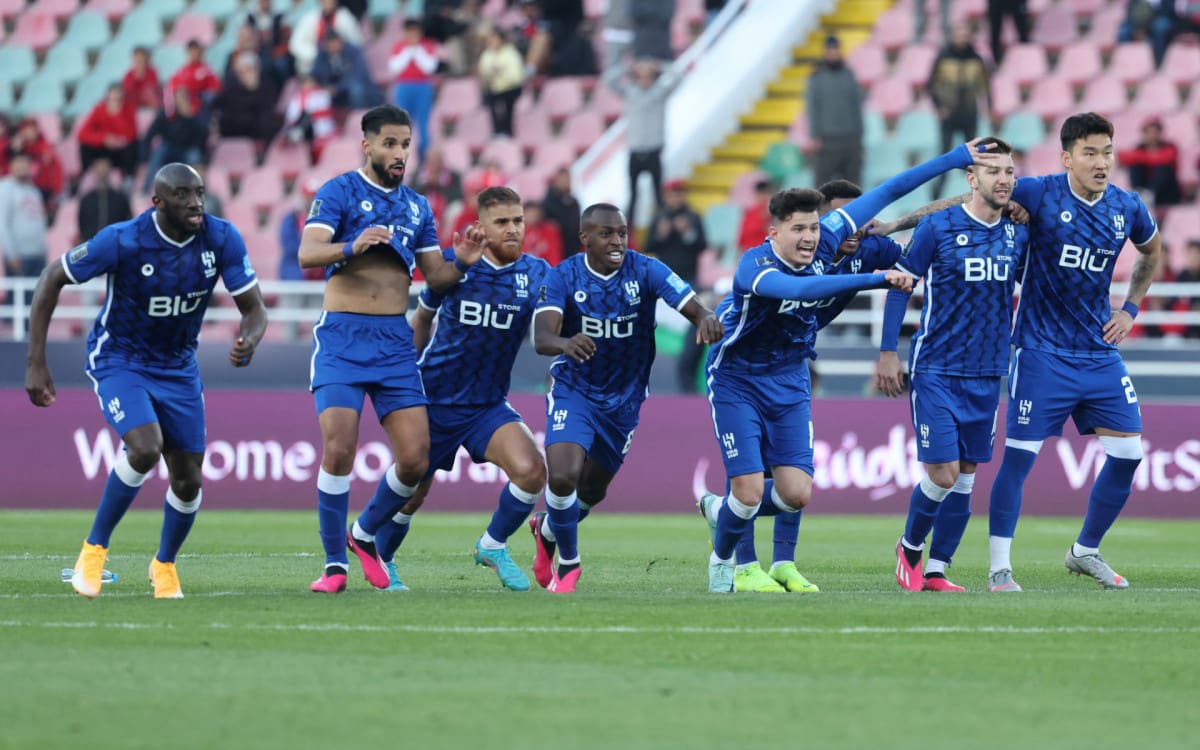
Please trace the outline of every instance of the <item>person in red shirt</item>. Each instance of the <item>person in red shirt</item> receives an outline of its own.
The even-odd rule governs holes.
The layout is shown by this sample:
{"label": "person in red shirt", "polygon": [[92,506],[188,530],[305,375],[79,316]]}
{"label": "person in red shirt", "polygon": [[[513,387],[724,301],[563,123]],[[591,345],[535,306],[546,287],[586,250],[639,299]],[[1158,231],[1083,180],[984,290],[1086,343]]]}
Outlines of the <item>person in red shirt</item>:
{"label": "person in red shirt", "polygon": [[552,266],[558,265],[563,259],[563,239],[557,224],[546,220],[541,204],[535,201],[526,201],[523,206],[525,228],[524,251],[530,254],[544,259]]}
{"label": "person in red shirt", "polygon": [[408,18],[404,24],[404,35],[393,47],[388,63],[389,73],[394,77],[394,103],[408,112],[415,126],[414,134],[418,152],[418,161],[423,161],[431,136],[428,125],[434,101],[434,76],[439,65],[437,45],[425,36],[423,24],[418,18]]}
{"label": "person in red shirt", "polygon": [[767,235],[770,220],[768,206],[773,190],[773,186],[769,180],[759,180],[755,185],[755,201],[743,212],[736,248],[733,248],[734,256],[738,258],[743,250],[756,246],[762,243]]}
{"label": "person in red shirt", "polygon": [[132,176],[137,167],[137,129],[135,108],[127,101],[123,85],[114,84],[109,87],[105,99],[96,105],[86,118],[78,134],[82,172],[86,172],[97,158],[106,158],[128,178]]}
{"label": "person in red shirt", "polygon": [[133,50],[131,67],[125,74],[122,80],[126,101],[136,109],[159,109],[163,102],[162,90],[157,72],[150,63],[150,50],[145,47],[138,47]]}
{"label": "person in red shirt", "polygon": [[65,179],[63,167],[54,147],[43,135],[36,119],[30,117],[22,120],[16,131],[9,140],[7,150],[9,157],[19,152],[30,156],[32,181],[42,194],[45,204],[47,214],[52,216],[56,209],[58,198],[63,190]]}
{"label": "person in red shirt", "polygon": [[1179,204],[1183,198],[1178,179],[1178,149],[1175,144],[1163,139],[1163,127],[1160,119],[1152,117],[1142,124],[1142,140],[1135,148],[1121,151],[1119,155],[1119,162],[1129,169],[1131,186],[1135,189],[1152,193],[1155,207]]}
{"label": "person in red shirt", "polygon": [[192,40],[187,43],[187,62],[172,75],[166,87],[166,98],[168,102],[173,101],[175,90],[181,90],[187,93],[192,104],[192,110],[200,114],[201,118],[207,120],[208,106],[221,89],[220,79],[203,59],[203,49],[198,41]]}

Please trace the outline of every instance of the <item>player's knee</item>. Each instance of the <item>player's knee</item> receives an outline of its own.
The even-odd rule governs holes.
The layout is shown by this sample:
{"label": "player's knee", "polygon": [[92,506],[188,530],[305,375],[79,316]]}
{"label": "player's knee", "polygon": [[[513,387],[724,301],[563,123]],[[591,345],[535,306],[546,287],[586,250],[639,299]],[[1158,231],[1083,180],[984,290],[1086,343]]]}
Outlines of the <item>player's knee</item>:
{"label": "player's knee", "polygon": [[421,482],[428,468],[428,451],[421,455],[412,455],[398,456],[394,471],[396,476],[404,485],[415,486]]}
{"label": "player's knee", "polygon": [[170,487],[175,496],[185,503],[190,503],[196,499],[200,492],[201,488],[201,479],[198,477],[184,477],[172,478],[170,481]]}
{"label": "player's knee", "polygon": [[953,488],[959,476],[959,471],[957,465],[949,463],[929,467],[927,474],[929,480],[940,488],[947,490]]}
{"label": "player's knee", "polygon": [[528,493],[535,494],[540,493],[547,485],[547,471],[544,463],[539,456],[526,456],[518,458],[511,462],[512,465],[506,468],[506,472],[513,484]]}
{"label": "player's knee", "polygon": [[[804,486],[800,487],[788,488],[781,493],[776,486],[772,493],[785,505],[795,510],[800,510],[806,507],[811,500],[812,493],[811,486]],[[775,496],[770,499],[775,502]]]}
{"label": "player's knee", "polygon": [[1140,462],[1144,457],[1141,435],[1124,436],[1100,435],[1099,439],[1107,455],[1112,457]]}
{"label": "player's knee", "polygon": [[356,442],[352,440],[346,440],[339,437],[325,439],[323,447],[322,467],[331,475],[342,476],[352,473],[357,450]]}
{"label": "player's knee", "polygon": [[565,496],[569,495],[576,490],[577,478],[573,472],[558,471],[551,469],[548,476],[548,485],[549,491],[559,496]]}
{"label": "player's knee", "polygon": [[157,464],[161,455],[162,445],[156,442],[148,442],[140,444],[126,444],[127,459],[131,467],[137,472],[143,474],[152,471]]}

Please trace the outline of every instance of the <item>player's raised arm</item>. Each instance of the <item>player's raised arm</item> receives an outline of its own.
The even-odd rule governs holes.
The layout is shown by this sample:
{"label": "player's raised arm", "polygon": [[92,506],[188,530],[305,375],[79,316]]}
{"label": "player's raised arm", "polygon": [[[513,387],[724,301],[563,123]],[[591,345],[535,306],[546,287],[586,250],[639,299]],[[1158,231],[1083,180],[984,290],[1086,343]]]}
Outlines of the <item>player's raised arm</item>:
{"label": "player's raised arm", "polygon": [[46,361],[45,348],[48,326],[58,302],[61,291],[66,285],[73,283],[61,262],[52,262],[45,268],[40,276],[34,292],[31,304],[25,387],[31,401],[35,406],[48,407],[55,401],[55,389],[52,376]]}
{"label": "player's raised arm", "polygon": [[422,252],[417,255],[417,262],[430,288],[438,292],[444,291],[455,285],[465,277],[470,267],[481,259],[486,242],[486,237],[481,227],[476,223],[466,227],[462,235],[455,233],[453,239],[454,258],[448,261],[441,252]]}
{"label": "player's raised arm", "polygon": [[756,278],[751,287],[752,292],[758,296],[784,300],[816,301],[845,292],[892,286],[911,291],[911,277],[904,273],[895,271],[831,276],[792,276],[784,274],[775,269],[768,269]]}
{"label": "player's raised arm", "polygon": [[257,284],[233,297],[241,316],[239,333],[229,354],[230,363],[235,367],[243,367],[249,364],[257,346],[261,341],[268,324],[268,316],[260,288]]}

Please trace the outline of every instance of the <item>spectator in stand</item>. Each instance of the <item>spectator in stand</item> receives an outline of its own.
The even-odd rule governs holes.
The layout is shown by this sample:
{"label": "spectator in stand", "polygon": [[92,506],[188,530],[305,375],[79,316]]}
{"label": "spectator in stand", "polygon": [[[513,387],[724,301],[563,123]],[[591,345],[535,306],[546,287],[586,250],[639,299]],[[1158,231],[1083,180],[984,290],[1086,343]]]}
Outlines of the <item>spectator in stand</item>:
{"label": "spectator in stand", "polygon": [[441,51],[450,75],[459,76],[471,74],[481,46],[474,37],[473,29],[482,15],[480,0],[425,0],[423,32]]}
{"label": "spectator in stand", "polygon": [[232,63],[233,75],[215,101],[214,106],[217,113],[217,125],[221,137],[253,139],[259,158],[265,152],[267,145],[279,129],[280,123],[276,111],[279,94],[272,81],[262,76],[262,61],[256,53],[244,50]]}
{"label": "spectator in stand", "polygon": [[1131,187],[1153,197],[1151,202],[1155,208],[1179,204],[1182,200],[1182,193],[1178,178],[1178,166],[1179,152],[1175,144],[1163,139],[1163,124],[1157,117],[1151,117],[1142,124],[1142,138],[1136,147],[1119,152],[1119,162],[1129,169]]}
{"label": "spectator in stand", "polygon": [[[525,61],[529,59],[529,51],[533,41],[537,34],[541,23],[540,8],[536,0],[521,0],[519,6],[521,14],[519,21],[514,29],[516,38],[515,45]],[[626,2],[630,0],[611,0],[609,13],[611,14],[616,3]],[[535,72],[532,66],[526,65],[527,77]]]}
{"label": "spectator in stand", "polygon": [[742,251],[762,244],[766,239],[770,225],[769,201],[775,190],[771,180],[761,179],[754,184],[755,194],[754,202],[744,211],[740,226],[736,248],[731,248],[729,253],[724,257],[736,259],[740,257]]}
{"label": "spectator in stand", "polygon": [[1118,30],[1118,41],[1123,43],[1149,38],[1156,65],[1160,67],[1172,38],[1181,33],[1200,33],[1200,3],[1181,0],[1129,0],[1125,18]]}
{"label": "spectator in stand", "polygon": [[320,0],[319,7],[308,12],[299,19],[289,41],[289,50],[293,58],[296,74],[301,76],[309,74],[319,50],[319,43],[327,31],[332,30],[349,43],[360,46],[364,43],[360,25],[351,12],[339,6],[337,0]]}
{"label": "spectator in stand", "polygon": [[[924,39],[928,22],[927,0],[916,0],[913,4],[914,12],[914,42],[921,43]],[[945,43],[950,37],[950,0],[937,0],[938,4],[939,28],[939,43]]]}
{"label": "spectator in stand", "polygon": [[228,87],[236,80],[235,63],[241,57],[248,54],[257,58],[259,62],[260,78],[270,82],[272,87],[277,91],[281,89],[284,81],[276,77],[270,56],[262,45],[260,38],[254,26],[247,22],[238,28],[235,46],[227,57],[221,81],[223,87]]}
{"label": "spectator in stand", "polygon": [[310,176],[301,187],[301,198],[296,208],[286,213],[281,220],[279,231],[280,251],[279,279],[287,281],[314,280],[320,281],[324,278],[324,267],[300,268],[298,255],[303,229],[317,191],[323,183],[322,179]]}
{"label": "spectator in stand", "polygon": [[[1200,284],[1200,238],[1188,240],[1185,262],[1185,267],[1178,273],[1176,281],[1184,283]],[[1200,294],[1182,297],[1176,309],[1186,310],[1196,313],[1200,313]],[[1194,323],[1187,326],[1184,335],[1191,339],[1200,339],[1200,323]]]}
{"label": "spectator in stand", "polygon": [[[991,99],[988,68],[982,58],[972,45],[972,33],[969,24],[959,23],[953,27],[948,43],[939,53],[932,66],[927,84],[927,91],[937,111],[940,123],[942,153],[949,151],[954,144],[975,139],[979,114],[979,101],[985,100],[991,112]],[[936,177],[932,185],[932,193],[935,199],[939,197],[945,178],[944,173]]]}
{"label": "spectator in stand", "polygon": [[570,76],[593,75],[596,71],[594,51],[591,41],[579,31],[584,18],[582,0],[538,0],[540,11],[540,20],[526,56],[526,66],[528,75],[543,74],[554,76]]}
{"label": "spectator in stand", "polygon": [[90,173],[92,181],[92,188],[82,195],[79,202],[77,221],[78,236],[75,241],[80,243],[89,241],[98,231],[111,224],[128,220],[133,217],[129,195],[125,190],[114,187],[112,179],[112,164],[106,157],[100,156],[92,161]]}
{"label": "spectator in stand", "polygon": [[[652,220],[644,251],[653,254],[695,290],[703,290],[697,283],[699,255],[708,247],[701,217],[687,203],[685,180],[675,179],[664,184],[664,204]],[[677,361],[677,374],[680,393],[697,393],[697,378],[701,357],[701,349],[694,336],[686,335],[684,339],[683,349]]]}
{"label": "spectator in stand", "polygon": [[286,106],[284,127],[289,141],[293,143],[306,142],[310,149],[311,163],[316,164],[324,147],[339,135],[339,129],[333,114],[332,95],[327,89],[319,85],[311,75],[305,75],[300,78],[299,86]]}
{"label": "spectator in stand", "polygon": [[630,16],[633,32],[633,56],[638,59],[650,59],[662,61],[668,61],[673,58],[670,35],[671,22],[675,11],[675,0],[638,0],[630,6]]}
{"label": "spectator in stand", "polygon": [[499,28],[493,27],[487,35],[487,44],[479,59],[478,70],[483,92],[483,102],[489,109],[494,135],[511,137],[513,133],[513,120],[515,105],[521,93],[524,80],[524,69],[522,59],[516,48]]}
{"label": "spectator in stand", "polygon": [[176,101],[175,92],[184,92],[190,100],[190,111],[207,123],[210,105],[221,89],[221,81],[204,60],[202,44],[195,40],[191,40],[186,45],[187,62],[172,75],[167,84],[165,94],[166,100],[170,105]]}
{"label": "spectator in stand", "polygon": [[[5,269],[9,277],[32,278],[38,277],[46,264],[48,222],[42,195],[33,181],[33,161],[27,153],[15,152],[10,157],[8,176],[0,180],[0,251],[3,255]],[[24,295],[23,304],[28,305],[32,296],[32,289]]]}
{"label": "spectator in stand", "polygon": [[131,67],[124,75],[121,84],[125,92],[126,100],[137,109],[159,109],[163,102],[163,93],[158,74],[150,63],[150,50],[145,47],[138,47],[133,50]]}
{"label": "spectator in stand", "polygon": [[434,76],[438,67],[437,45],[433,40],[426,37],[422,23],[419,19],[409,18],[404,23],[403,36],[394,46],[387,65],[394,82],[393,99],[395,104],[408,112],[412,120],[419,161],[423,160],[432,135],[428,125],[434,102]]}
{"label": "spectator in stand", "polygon": [[15,129],[11,120],[7,114],[0,110],[0,178],[8,174],[8,165],[9,145]]}
{"label": "spectator in stand", "polygon": [[992,54],[995,65],[999,66],[1003,60],[1004,50],[1002,39],[1003,23],[1006,16],[1011,18],[1016,29],[1019,41],[1023,44],[1030,41],[1031,22],[1027,6],[1027,0],[987,0],[987,10]]}
{"label": "spectator in stand", "polygon": [[569,168],[560,166],[553,174],[543,201],[543,208],[547,218],[558,225],[563,241],[563,259],[568,258],[580,251],[581,205],[572,192],[571,174]]}
{"label": "spectator in stand", "polygon": [[246,23],[255,30],[259,38],[259,46],[269,58],[273,76],[281,86],[293,77],[295,70],[294,61],[288,47],[291,31],[287,24],[285,15],[274,11],[272,0],[258,0],[257,5],[247,14]]}
{"label": "spectator in stand", "polygon": [[811,149],[815,151],[814,184],[824,184],[834,179],[846,179],[857,184],[861,183],[863,126],[863,95],[852,71],[845,65],[838,37],[830,35],[825,39],[823,59],[810,76],[806,91],[806,104],[811,140]]}
{"label": "spectator in stand", "polygon": [[[671,73],[660,75],[659,63],[651,60],[637,60],[631,68],[619,67],[606,72],[603,81],[623,98],[626,120],[626,144],[628,149],[629,201],[626,217],[631,226],[637,223],[638,179],[645,172],[650,175],[655,198],[655,211],[662,207],[662,151],[664,146],[666,105],[670,95],[678,82],[678,77]],[[625,80],[626,71],[632,71],[632,82]]]}
{"label": "spectator in stand", "polygon": [[192,107],[192,100],[185,89],[175,89],[174,100],[169,114],[167,108],[160,109],[143,138],[143,152],[148,154],[146,175],[142,187],[143,193],[149,193],[156,173],[164,165],[175,162],[194,165],[203,160],[209,132],[207,124],[197,116]]}
{"label": "spectator in stand", "polygon": [[361,22],[367,10],[368,6],[367,0],[339,0],[338,4],[350,12],[357,21]]}
{"label": "spectator in stand", "polygon": [[414,189],[426,197],[435,218],[435,225],[439,230],[439,242],[444,247],[451,245],[452,237],[450,232],[451,222],[447,220],[448,212],[461,210],[463,198],[462,178],[460,174],[445,164],[440,148],[435,145],[428,150],[426,158],[419,165],[419,171],[414,181]]}
{"label": "spectator in stand", "polygon": [[126,99],[123,85],[113,84],[109,88],[104,99],[94,107],[85,119],[78,135],[80,147],[81,170],[88,171],[95,159],[104,158],[119,169],[126,179],[132,180],[138,164],[138,139],[135,107]]}
{"label": "spectator in stand", "polygon": [[546,260],[552,266],[558,265],[563,259],[563,238],[556,222],[547,220],[541,204],[535,201],[527,201],[523,204],[525,229],[524,252]]}
{"label": "spectator in stand", "polygon": [[383,96],[373,80],[364,54],[357,46],[345,42],[336,32],[331,30],[326,33],[312,69],[313,78],[332,92],[334,106],[346,109],[368,109],[383,103]]}
{"label": "spectator in stand", "polygon": [[53,145],[43,136],[36,118],[26,117],[20,122],[14,135],[10,137],[7,148],[11,166],[11,159],[18,153],[27,155],[29,159],[30,174],[33,184],[42,194],[45,214],[52,217],[57,209],[58,200],[64,189],[65,179],[63,167]]}

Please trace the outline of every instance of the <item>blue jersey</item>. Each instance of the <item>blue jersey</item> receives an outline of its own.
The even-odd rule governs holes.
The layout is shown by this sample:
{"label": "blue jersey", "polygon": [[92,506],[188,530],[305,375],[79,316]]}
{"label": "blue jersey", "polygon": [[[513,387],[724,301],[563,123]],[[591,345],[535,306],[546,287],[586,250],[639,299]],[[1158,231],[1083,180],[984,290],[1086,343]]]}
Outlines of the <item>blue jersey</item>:
{"label": "blue jersey", "polygon": [[[389,190],[370,181],[360,169],[342,174],[323,184],[314,197],[304,226],[326,227],[332,234],[332,243],[351,242],[366,228],[374,226],[387,227],[393,234],[391,249],[399,255],[411,277],[415,269],[416,254],[440,250],[433,212],[424,196],[403,185]],[[346,259],[326,266],[325,275],[327,279],[346,264]],[[386,252],[387,248],[375,247],[365,252]]]}
{"label": "blue jersey", "polygon": [[583,252],[568,258],[548,273],[543,294],[537,305],[537,310],[556,310],[562,313],[561,337],[568,338],[582,332],[595,342],[597,352],[585,362],[578,363],[563,355],[557,357],[550,369],[556,380],[604,407],[644,401],[655,352],[655,317],[657,300],[661,299],[680,311],[694,295],[692,288],[661,261],[628,249],[620,267],[609,276],[602,276],[591,269]]}
{"label": "blue jersey", "polygon": [[[892,269],[898,261],[903,250],[903,245],[887,237],[878,235],[868,235],[860,239],[857,251],[852,255],[833,259],[832,263],[821,259],[815,260],[813,265],[820,272],[826,274],[855,274]],[[858,291],[849,291],[820,300],[815,305],[818,329],[823,328],[835,319],[856,296]]]}
{"label": "blue jersey", "polygon": [[1066,173],[1018,179],[1012,198],[1030,211],[1030,246],[1024,273],[1020,277],[1021,295],[1015,321],[1014,342],[1017,347],[1068,356],[1092,358],[1111,357],[1117,346],[1103,341],[1103,328],[1111,316],[1109,292],[1117,256],[1128,239],[1140,247],[1153,239],[1158,227],[1138,194],[1110,185],[1096,202],[1089,203],[1071,191]]}
{"label": "blue jersey", "polygon": [[984,223],[960,204],[922,218],[896,267],[916,277],[923,277],[925,286],[920,328],[910,347],[910,371],[967,377],[996,377],[1004,375],[1008,367],[1014,286],[1017,264],[1028,243],[1029,229],[1003,217],[991,224]]}
{"label": "blue jersey", "polygon": [[434,333],[418,361],[426,394],[431,403],[450,405],[489,405],[504,400],[508,394],[512,368],[533,314],[542,284],[551,267],[545,260],[523,253],[515,262],[502,266],[495,266],[485,257],[472,267],[463,279],[444,293],[436,293],[427,287],[420,296],[419,305],[436,312]]}
{"label": "blue jersey", "polygon": [[200,231],[182,243],[169,239],[158,226],[153,208],[131,220],[107,226],[89,241],[74,248],[61,258],[64,270],[74,284],[107,273],[107,297],[88,338],[88,371],[107,366],[130,367],[175,372],[196,367],[195,352],[199,331],[218,276],[232,295],[239,295],[258,284],[242,236],[231,223],[205,214]]}

